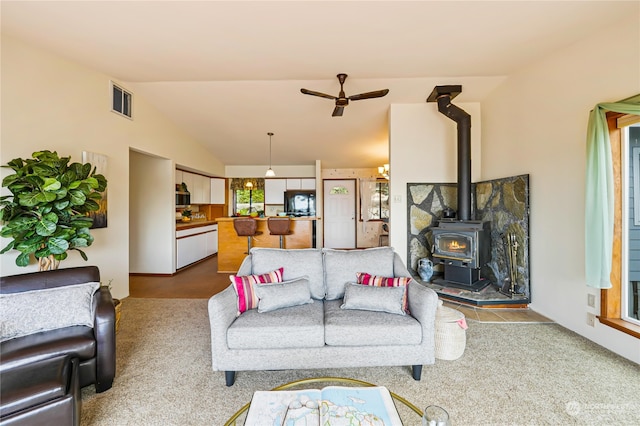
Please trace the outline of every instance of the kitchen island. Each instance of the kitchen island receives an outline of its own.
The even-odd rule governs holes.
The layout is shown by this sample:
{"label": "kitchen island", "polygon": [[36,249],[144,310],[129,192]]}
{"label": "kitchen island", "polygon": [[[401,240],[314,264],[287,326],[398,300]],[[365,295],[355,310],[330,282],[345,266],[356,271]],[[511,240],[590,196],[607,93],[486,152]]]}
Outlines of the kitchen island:
{"label": "kitchen island", "polygon": [[[241,237],[236,234],[233,224],[234,217],[223,217],[215,219],[218,224],[219,245],[218,258],[218,273],[236,273],[246,254],[247,246],[247,237]],[[315,247],[315,229],[316,217],[298,217],[296,218],[291,218],[291,226],[292,234],[284,237],[284,247],[289,249],[310,248]],[[270,235],[267,225],[267,218],[254,218],[257,222],[257,230],[263,233],[252,238],[252,247],[260,247],[279,248],[280,240],[278,235]]]}

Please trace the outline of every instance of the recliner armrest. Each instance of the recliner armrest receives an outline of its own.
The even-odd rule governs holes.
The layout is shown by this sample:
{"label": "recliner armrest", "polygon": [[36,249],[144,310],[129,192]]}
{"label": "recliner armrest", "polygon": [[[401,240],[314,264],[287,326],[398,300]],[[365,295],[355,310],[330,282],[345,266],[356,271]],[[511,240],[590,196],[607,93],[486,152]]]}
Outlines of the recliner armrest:
{"label": "recliner armrest", "polygon": [[115,376],[116,362],[115,314],[112,296],[109,290],[106,286],[102,286],[94,295],[94,307],[95,311],[94,326],[94,330],[96,342],[96,392],[102,392],[111,388]]}

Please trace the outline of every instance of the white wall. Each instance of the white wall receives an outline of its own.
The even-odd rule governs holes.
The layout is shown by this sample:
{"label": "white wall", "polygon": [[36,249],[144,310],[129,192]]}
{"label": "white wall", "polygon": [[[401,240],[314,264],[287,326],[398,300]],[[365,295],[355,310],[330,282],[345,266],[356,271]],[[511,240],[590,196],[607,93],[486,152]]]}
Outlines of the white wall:
{"label": "white wall", "polygon": [[[391,198],[390,211],[390,244],[407,264],[407,183],[436,183],[457,182],[457,124],[439,112],[436,103],[425,103],[423,104],[392,104],[390,111],[390,194]],[[458,103],[455,98],[452,103],[471,115],[471,145],[472,167],[471,174],[472,182],[480,181],[481,159],[481,125],[480,104],[475,102]]]}
{"label": "white wall", "polygon": [[[184,164],[212,175],[224,175],[224,166],[201,145],[174,126],[134,92],[132,121],[110,112],[109,76],[102,74],[41,50],[36,49],[3,34],[1,42],[2,51],[1,74],[1,123],[0,162],[4,164],[16,157],[30,157],[32,152],[45,149],[54,150],[79,162],[83,150],[100,153],[108,156],[108,227],[91,231],[96,241],[85,250],[89,259],[86,263],[75,253],[70,253],[69,258],[62,263],[61,268],[96,264],[100,268],[102,279],[105,283],[112,279],[114,297],[122,298],[128,296],[129,248],[129,152],[130,148],[169,159],[174,163]],[[14,264],[17,251],[0,256],[0,272],[3,276],[37,271],[36,264],[21,269]],[[156,191],[173,195],[174,188],[172,183],[167,188],[159,187]],[[2,178],[10,173],[7,169],[1,169]],[[9,241],[5,239],[1,243],[3,248]],[[172,204],[167,214],[173,214]],[[173,183],[173,169],[169,178]]]}
{"label": "white wall", "polygon": [[170,274],[175,272],[175,219],[174,210],[175,198],[173,192],[157,191],[157,188],[171,187],[174,183],[174,169],[173,164],[170,160],[130,150],[129,167],[130,177],[129,214],[129,273],[140,273]]}
{"label": "white wall", "polygon": [[510,77],[482,103],[483,123],[482,178],[490,179],[526,173],[530,173],[531,235],[531,278],[532,308],[574,331],[636,362],[640,362],[640,340],[600,324],[593,328],[586,325],[586,312],[599,313],[599,308],[587,308],[587,294],[594,294],[599,301],[599,291],[586,286],[584,274],[584,219],[586,130],[589,110],[597,103],[619,100],[640,93],[640,18],[636,16],[559,52]]}

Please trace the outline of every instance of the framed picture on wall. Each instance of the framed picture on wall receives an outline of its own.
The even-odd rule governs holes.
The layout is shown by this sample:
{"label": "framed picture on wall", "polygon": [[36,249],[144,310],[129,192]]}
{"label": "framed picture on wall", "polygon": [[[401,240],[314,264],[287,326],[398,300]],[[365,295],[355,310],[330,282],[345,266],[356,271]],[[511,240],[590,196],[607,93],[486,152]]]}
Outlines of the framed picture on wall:
{"label": "framed picture on wall", "polygon": [[[87,215],[93,219],[93,223],[90,229],[107,228],[107,209],[108,205],[107,194],[107,188],[105,191],[101,193],[102,197],[99,203],[100,207],[97,211],[91,212]],[[89,163],[96,168],[96,173],[101,174],[107,178],[107,167],[108,157],[102,154],[83,151],[82,156],[82,163]]]}

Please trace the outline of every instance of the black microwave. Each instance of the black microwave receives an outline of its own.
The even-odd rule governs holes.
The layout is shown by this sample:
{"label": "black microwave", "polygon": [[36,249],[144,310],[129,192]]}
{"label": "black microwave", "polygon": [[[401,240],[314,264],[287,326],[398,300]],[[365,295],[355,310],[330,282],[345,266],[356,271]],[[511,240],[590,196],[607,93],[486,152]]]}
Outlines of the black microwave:
{"label": "black microwave", "polygon": [[191,204],[190,199],[190,194],[189,192],[181,191],[176,191],[175,201],[176,207],[186,207]]}

